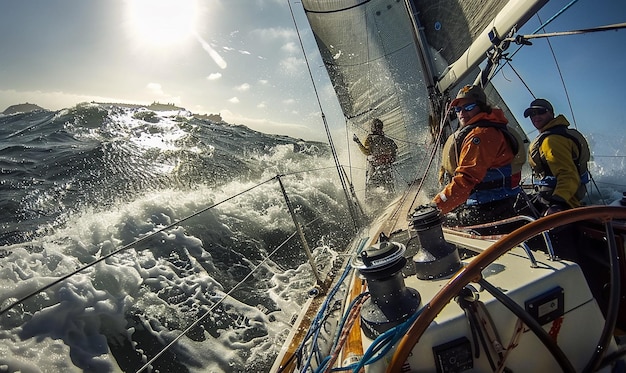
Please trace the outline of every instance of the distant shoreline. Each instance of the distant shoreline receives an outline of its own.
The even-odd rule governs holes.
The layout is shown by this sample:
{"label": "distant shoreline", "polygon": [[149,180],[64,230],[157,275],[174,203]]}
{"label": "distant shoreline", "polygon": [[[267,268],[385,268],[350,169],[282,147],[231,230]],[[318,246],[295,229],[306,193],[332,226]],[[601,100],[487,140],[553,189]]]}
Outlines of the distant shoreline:
{"label": "distant shoreline", "polygon": [[1,113],[7,115],[21,112],[26,113],[39,110],[43,111],[47,109],[45,109],[35,104],[33,104],[26,102],[27,103],[12,105],[10,106]]}
{"label": "distant shoreline", "polygon": [[[188,110],[170,103],[162,104],[164,103],[154,102],[149,105],[120,103],[90,102],[94,104],[105,106],[115,106],[129,108],[140,108],[144,107],[147,109],[154,111],[186,111]],[[1,113],[7,115],[18,113],[27,113],[35,111],[47,111],[48,109],[43,108],[38,105],[26,102],[21,104],[11,105]],[[215,122],[224,122],[220,114],[199,114],[191,113],[196,118],[209,120]]]}

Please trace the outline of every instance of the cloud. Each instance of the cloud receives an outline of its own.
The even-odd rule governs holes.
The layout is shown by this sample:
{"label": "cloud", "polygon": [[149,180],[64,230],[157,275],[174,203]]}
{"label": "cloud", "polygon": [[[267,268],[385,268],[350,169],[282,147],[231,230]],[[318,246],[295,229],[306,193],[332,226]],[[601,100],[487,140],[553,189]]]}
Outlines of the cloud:
{"label": "cloud", "polygon": [[256,29],[252,31],[252,34],[264,40],[274,40],[278,39],[285,40],[291,40],[296,37],[296,31],[288,28],[266,28],[264,29]]}
{"label": "cloud", "polygon": [[228,102],[235,104],[237,104],[241,101],[236,97],[237,96],[233,97],[229,99],[228,98]]}
{"label": "cloud", "polygon": [[280,65],[283,70],[284,71],[288,73],[294,74],[299,72],[303,70],[302,69],[304,65],[304,60],[300,58],[293,57],[289,57],[280,61]]}
{"label": "cloud", "polygon": [[222,76],[222,74],[218,72],[219,73],[211,73],[206,79],[211,81],[220,79]]}
{"label": "cloud", "polygon": [[157,83],[148,83],[146,86],[146,88],[151,92],[149,93],[161,96],[165,96],[165,94],[162,88],[161,84]]}
{"label": "cloud", "polygon": [[234,88],[238,91],[243,92],[249,91],[251,87],[250,84],[246,83],[244,83]]}
{"label": "cloud", "polygon": [[262,109],[267,107],[266,102],[262,102],[258,104],[256,104],[258,105],[255,107],[260,108]]}
{"label": "cloud", "polygon": [[261,79],[257,81],[259,82],[258,83],[262,85],[266,85],[270,82],[266,79]]}
{"label": "cloud", "polygon": [[176,104],[180,104],[182,99],[178,96],[173,96],[165,92],[162,87],[160,83],[149,83],[145,86],[148,90],[149,98],[151,100],[157,99],[158,100],[168,100],[166,101]]}
{"label": "cloud", "polygon": [[227,123],[236,124],[243,124],[252,129],[265,133],[285,135],[295,138],[299,138],[310,139],[319,141],[323,141],[325,137],[324,136],[323,131],[319,131],[317,127],[309,126],[302,124],[264,119],[254,118],[235,113],[227,109],[221,109],[220,113],[222,117]]}
{"label": "cloud", "polygon": [[290,53],[296,53],[300,51],[300,49],[295,42],[288,42],[281,47],[282,50],[287,52]]}
{"label": "cloud", "polygon": [[281,102],[286,105],[291,105],[296,103],[296,100],[291,98],[287,99],[286,99]]}

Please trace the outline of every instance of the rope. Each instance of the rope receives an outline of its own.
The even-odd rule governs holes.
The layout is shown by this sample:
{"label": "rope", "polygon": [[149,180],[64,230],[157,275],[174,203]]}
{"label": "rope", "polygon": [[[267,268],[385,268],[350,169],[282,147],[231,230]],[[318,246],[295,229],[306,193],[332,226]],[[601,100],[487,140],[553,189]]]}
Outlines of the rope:
{"label": "rope", "polygon": [[353,373],[357,373],[367,365],[372,364],[384,357],[402,338],[409,330],[410,327],[422,312],[430,306],[429,302],[412,315],[404,322],[384,332],[377,337],[368,348],[359,362],[342,368],[341,370],[352,370]]}
{"label": "rope", "polygon": [[433,143],[433,147],[431,151],[430,157],[428,159],[428,165],[426,166],[419,184],[417,192],[416,192],[413,200],[411,206],[414,205],[418,197],[419,193],[424,185],[426,177],[434,161],[435,157],[437,153],[437,148],[441,142],[443,136],[443,132],[445,128],[444,124],[452,107],[448,107],[445,112],[441,119],[440,128],[437,137]]}
{"label": "rope", "polygon": [[331,301],[339,290],[342,284],[352,270],[352,267],[348,262],[342,275],[333,289],[331,289],[318,313],[310,326],[306,336],[300,345],[298,349],[301,352],[309,338],[313,338],[312,344],[313,344],[312,350],[303,366],[303,370],[306,370],[310,365],[314,352],[318,351],[317,344],[317,340],[319,336],[319,333],[323,326],[325,320],[330,314],[327,311]]}
{"label": "rope", "polygon": [[[538,33],[541,29],[545,28],[547,25],[553,21],[564,12],[577,2],[579,0],[573,0],[568,4],[566,5],[554,15],[550,18],[544,23],[539,26],[536,30],[532,32],[533,35]],[[521,50],[523,44],[522,44],[513,52],[509,58],[510,59]],[[501,65],[503,66],[498,67],[494,73],[494,75],[498,73],[502,68],[505,65]]]}
{"label": "rope", "polygon": [[[496,70],[495,75],[501,70],[503,66],[508,65],[516,75],[534,99],[536,97],[530,88],[515,69],[510,62],[511,58],[520,50],[523,45],[530,45],[529,40],[541,38],[545,38],[554,60],[559,77],[561,81],[571,115],[573,125],[577,130],[577,122],[569,94],[561,69],[550,41],[549,37],[576,35],[588,33],[616,30],[626,28],[626,23],[620,23],[590,28],[560,32],[537,34],[540,30],[544,30],[546,26],[552,22],[564,12],[577,2],[577,0],[573,0],[565,6],[545,22],[542,21],[538,13],[536,14],[537,18],[541,24],[531,35],[519,35],[515,37],[506,38],[502,41],[512,42],[511,41],[521,45],[510,56],[506,58],[507,62]],[[606,204],[601,192],[592,175],[590,174],[591,180],[603,203]]]}
{"label": "rope", "polygon": [[516,323],[515,330],[512,336],[508,346],[506,348],[496,372],[501,373],[505,370],[505,363],[509,355],[518,344],[524,330],[524,325],[521,319],[518,318]]}
{"label": "rope", "polygon": [[[548,45],[550,51],[553,57],[555,64],[566,98],[571,115],[573,124],[575,129],[577,129],[577,124],[569,93],[562,72],[561,68],[555,53],[551,42],[549,38],[547,38],[546,41]],[[537,14],[537,18],[541,21],[539,14]],[[540,37],[540,35],[535,35],[531,37]],[[533,96],[535,99],[534,95]]]}
{"label": "rope", "polygon": [[579,0],[572,0],[571,2],[567,4],[556,13],[543,24],[538,27],[533,33],[534,35],[557,18],[563,13],[576,3]]}
{"label": "rope", "polygon": [[511,61],[507,59],[506,64],[508,64],[508,65],[518,78],[523,85],[533,98],[536,98],[534,94],[530,88],[521,76],[513,66],[510,62]]}
{"label": "rope", "polygon": [[346,341],[355,322],[360,316],[360,310],[367,299],[369,299],[369,293],[362,293],[353,301],[349,308],[349,312],[346,317],[342,320],[342,325],[338,330],[342,333],[339,333],[334,345],[331,353],[327,358],[320,366],[317,371],[321,371],[323,368],[325,373],[330,373]]}
{"label": "rope", "polygon": [[[619,24],[614,24],[583,29],[566,31],[562,32],[556,32],[540,34],[536,34],[519,36],[515,38],[508,38],[504,40],[517,42],[520,38],[523,39],[527,39],[546,38],[558,36],[564,36],[582,34],[596,32],[608,31],[626,28],[626,23],[617,23]],[[539,27],[543,29],[547,23]]]}

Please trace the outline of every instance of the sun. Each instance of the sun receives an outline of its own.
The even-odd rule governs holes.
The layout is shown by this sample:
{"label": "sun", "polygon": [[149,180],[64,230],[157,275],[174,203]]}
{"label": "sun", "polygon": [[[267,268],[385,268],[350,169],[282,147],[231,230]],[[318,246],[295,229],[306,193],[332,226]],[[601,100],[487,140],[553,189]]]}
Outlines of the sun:
{"label": "sun", "polygon": [[127,0],[128,28],[131,36],[135,41],[144,46],[150,46],[161,47],[171,45],[185,41],[193,36],[194,32],[197,12],[196,0]]}

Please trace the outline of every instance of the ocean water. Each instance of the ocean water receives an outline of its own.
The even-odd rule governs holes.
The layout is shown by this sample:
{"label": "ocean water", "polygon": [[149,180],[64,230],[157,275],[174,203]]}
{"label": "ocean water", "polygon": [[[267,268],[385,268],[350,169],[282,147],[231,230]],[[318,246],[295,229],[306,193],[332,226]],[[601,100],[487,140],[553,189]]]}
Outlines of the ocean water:
{"label": "ocean water", "polygon": [[[315,257],[316,266],[323,274],[346,246],[353,228],[328,145],[260,133],[244,127],[197,118],[187,111],[153,111],[138,107],[85,104],[56,112],[44,111],[0,116],[0,350],[0,372],[137,372],[158,355],[146,372],[267,372],[315,281],[276,178],[279,174]],[[594,177],[594,203],[612,202],[625,190],[624,135],[587,134],[595,158],[589,167]],[[29,294],[35,295],[8,309],[13,303]],[[42,291],[46,287],[71,273],[70,277]]]}
{"label": "ocean water", "polygon": [[[267,371],[289,330],[289,323],[305,301],[315,281],[276,178],[279,174],[321,271],[325,271],[347,243],[352,227],[329,148],[321,143],[259,133],[244,127],[200,119],[185,111],[151,111],[144,108],[87,104],[56,112],[43,111],[0,116],[0,308],[5,311],[0,317],[0,372],[135,372],[160,353],[147,372],[218,372]],[[42,288],[73,272],[73,276],[39,293]],[[189,328],[165,353],[162,349]],[[30,294],[34,295],[7,310],[18,299]]]}

